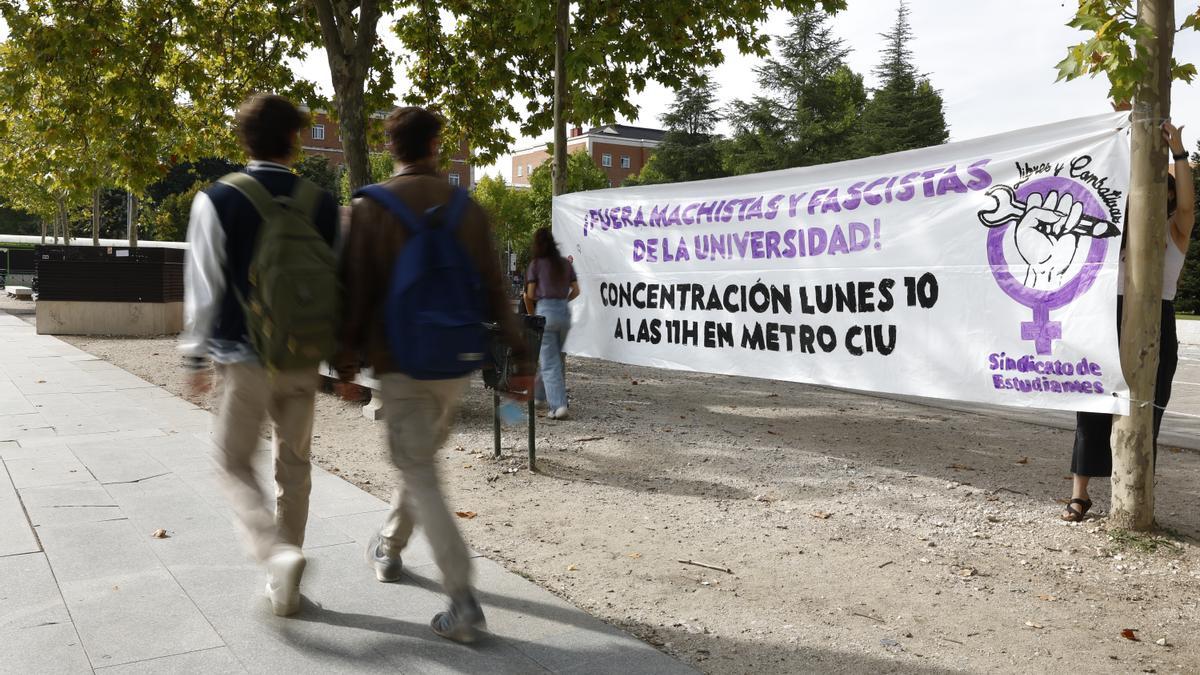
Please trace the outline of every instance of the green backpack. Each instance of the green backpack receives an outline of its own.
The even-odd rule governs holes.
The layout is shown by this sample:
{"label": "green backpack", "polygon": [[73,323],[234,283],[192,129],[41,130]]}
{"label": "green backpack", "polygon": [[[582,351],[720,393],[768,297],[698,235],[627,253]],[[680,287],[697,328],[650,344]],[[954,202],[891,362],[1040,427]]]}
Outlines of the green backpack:
{"label": "green backpack", "polygon": [[311,221],[321,192],[317,186],[304,178],[298,178],[292,196],[273,196],[253,177],[244,173],[232,173],[221,178],[220,182],[237,189],[254,205],[262,220],[249,270],[249,296],[245,297],[234,287],[245,314],[249,337],[263,365],[270,371],[307,369],[329,359],[336,349],[341,292],[335,255]]}

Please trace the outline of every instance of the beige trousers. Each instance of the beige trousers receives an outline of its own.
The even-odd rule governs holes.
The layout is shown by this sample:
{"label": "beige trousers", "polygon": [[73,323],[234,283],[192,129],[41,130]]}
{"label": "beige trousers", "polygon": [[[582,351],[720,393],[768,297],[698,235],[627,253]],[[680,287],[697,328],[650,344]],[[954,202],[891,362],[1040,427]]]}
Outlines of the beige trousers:
{"label": "beige trousers", "polygon": [[390,556],[399,555],[411,536],[415,524],[420,523],[431,545],[435,560],[442,573],[445,591],[454,599],[471,592],[471,565],[467,549],[443,495],[436,465],[437,453],[445,442],[470,377],[448,380],[416,380],[402,374],[381,375],[381,393],[392,461],[399,471],[400,481],[393,493],[392,507],[379,533]]}
{"label": "beige trousers", "polygon": [[[262,562],[268,557],[273,547],[280,544],[303,546],[311,486],[310,455],[315,393],[319,380],[317,369],[276,373],[272,376],[256,362],[217,366],[223,382],[217,421],[216,441],[225,490],[252,554]],[[253,466],[253,458],[259,443],[262,424],[266,416],[271,418],[275,481],[275,509],[272,515]]]}

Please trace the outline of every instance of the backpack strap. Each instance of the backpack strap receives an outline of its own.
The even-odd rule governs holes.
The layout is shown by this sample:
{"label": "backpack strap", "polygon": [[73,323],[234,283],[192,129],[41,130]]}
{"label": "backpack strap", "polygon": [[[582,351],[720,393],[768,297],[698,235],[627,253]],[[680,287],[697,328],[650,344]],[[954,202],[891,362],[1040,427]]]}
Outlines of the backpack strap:
{"label": "backpack strap", "polygon": [[291,199],[295,207],[299,212],[311,217],[315,214],[317,205],[321,190],[315,183],[301,176],[297,176],[296,184],[291,195]]}
{"label": "backpack strap", "polygon": [[378,184],[373,184],[362,187],[354,193],[353,197],[367,197],[383,206],[407,227],[415,231],[424,230],[424,224],[402,200],[389,190]]}
{"label": "backpack strap", "polygon": [[244,172],[235,172],[226,175],[219,179],[219,182],[234,188],[241,193],[248,199],[264,220],[279,207],[275,199],[257,179]]}
{"label": "backpack strap", "polygon": [[468,192],[460,187],[455,187],[450,200],[445,207],[445,217],[443,221],[443,225],[448,231],[452,232],[456,230],[461,221],[468,203]]}
{"label": "backpack strap", "polygon": [[[354,193],[355,197],[363,196],[368,197],[379,203],[411,229],[418,231],[425,229],[427,220],[418,217],[402,200],[389,190],[378,184],[364,186]],[[443,226],[452,232],[456,229],[462,218],[468,203],[468,192],[460,187],[455,187],[448,203],[442,206],[433,207],[430,212],[443,208],[445,209],[445,217],[443,221]]]}

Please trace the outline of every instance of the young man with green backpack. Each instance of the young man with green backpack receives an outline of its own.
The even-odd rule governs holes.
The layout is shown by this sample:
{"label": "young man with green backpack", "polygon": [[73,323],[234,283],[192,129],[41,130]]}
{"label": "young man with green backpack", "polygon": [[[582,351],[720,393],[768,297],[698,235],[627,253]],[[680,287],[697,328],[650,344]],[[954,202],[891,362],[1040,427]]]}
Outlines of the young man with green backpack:
{"label": "young man with green backpack", "polygon": [[460,188],[451,186],[437,171],[442,120],[419,106],[395,109],[385,121],[386,139],[397,169],[391,180],[359,190],[351,210],[351,224],[340,259],[346,302],[340,354],[336,361],[340,378],[351,380],[362,362],[371,366],[379,379],[391,457],[402,479],[393,494],[392,509],[367,549],[367,558],[379,582],[401,581],[401,553],[419,521],[431,545],[450,601],[449,610],[436,614],[430,624],[436,634],[461,642],[474,641],[485,626],[483,612],[472,590],[470,557],[442,493],[436,465],[437,452],[445,442],[472,373],[482,367],[488,347],[484,322],[497,322],[517,361],[528,364],[528,350],[509,302],[485,211]]}
{"label": "young man with green backpack", "polygon": [[[179,346],[191,371],[190,380],[194,394],[210,390],[210,359],[222,379],[215,440],[225,488],[252,554],[267,567],[267,593],[274,613],[286,617],[299,609],[299,584],[306,562],[302,552],[311,486],[310,455],[315,394],[319,381],[318,364],[333,357],[342,296],[333,247],[338,230],[338,209],[334,197],[289,169],[298,149],[298,133],[307,126],[306,116],[282,96],[259,94],[248,99],[237,112],[237,136],[251,159],[244,172],[227,175],[197,195],[191,209],[188,236],[189,248],[185,270],[185,330]],[[252,464],[265,417],[271,418],[276,494],[274,512],[268,508]]]}

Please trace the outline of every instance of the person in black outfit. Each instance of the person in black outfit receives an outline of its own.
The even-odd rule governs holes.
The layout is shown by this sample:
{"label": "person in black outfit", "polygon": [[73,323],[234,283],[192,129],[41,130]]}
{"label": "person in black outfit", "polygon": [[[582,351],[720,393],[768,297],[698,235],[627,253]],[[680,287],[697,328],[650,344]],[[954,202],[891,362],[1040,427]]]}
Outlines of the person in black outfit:
{"label": "person in black outfit", "polygon": [[[1175,176],[1168,176],[1168,209],[1166,253],[1164,259],[1159,358],[1156,380],[1153,417],[1153,438],[1155,458],[1157,454],[1157,441],[1164,412],[1170,398],[1172,382],[1178,362],[1178,346],[1173,301],[1194,221],[1194,200],[1192,171],[1179,129],[1168,122],[1163,124],[1163,132],[1173,156]],[[1078,416],[1071,468],[1073,479],[1072,497],[1061,515],[1062,520],[1080,522],[1093,504],[1087,491],[1091,477],[1110,477],[1112,470],[1112,451],[1110,442],[1112,415],[1080,412]],[[1124,255],[1122,251],[1117,303],[1118,335],[1120,331],[1123,303]],[[1176,181],[1184,186],[1181,192],[1176,191]]]}

